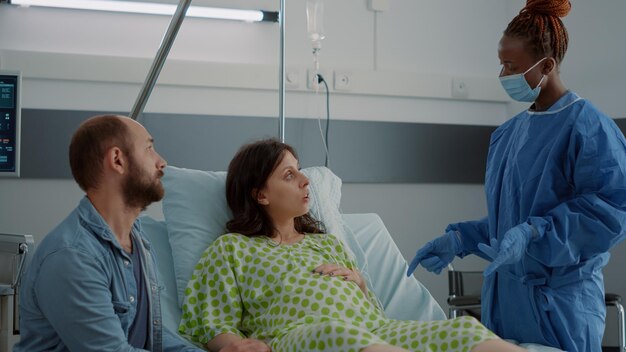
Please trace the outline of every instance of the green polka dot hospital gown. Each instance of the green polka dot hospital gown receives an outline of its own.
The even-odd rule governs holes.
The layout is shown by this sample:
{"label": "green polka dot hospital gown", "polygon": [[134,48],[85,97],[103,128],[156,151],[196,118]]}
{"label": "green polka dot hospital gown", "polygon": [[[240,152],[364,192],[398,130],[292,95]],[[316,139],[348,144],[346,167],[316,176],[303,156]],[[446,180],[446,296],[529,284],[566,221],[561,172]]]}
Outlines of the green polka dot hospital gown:
{"label": "green polka dot hospital gown", "polygon": [[367,297],[356,284],[341,277],[315,274],[312,270],[322,264],[331,263],[352,269],[357,268],[356,262],[346,250],[342,242],[332,235],[308,234],[299,242],[287,245],[278,245],[267,237],[248,237],[238,234],[227,234],[218,238],[203,254],[197,265],[185,292],[183,315],[179,331],[193,341],[204,345],[219,334],[229,333],[265,341],[274,352],[291,351],[357,351],[374,344],[390,344],[414,351],[468,351],[479,342],[497,337],[473,318],[463,317],[451,320],[425,322],[392,320],[387,318],[377,298],[370,292]]}

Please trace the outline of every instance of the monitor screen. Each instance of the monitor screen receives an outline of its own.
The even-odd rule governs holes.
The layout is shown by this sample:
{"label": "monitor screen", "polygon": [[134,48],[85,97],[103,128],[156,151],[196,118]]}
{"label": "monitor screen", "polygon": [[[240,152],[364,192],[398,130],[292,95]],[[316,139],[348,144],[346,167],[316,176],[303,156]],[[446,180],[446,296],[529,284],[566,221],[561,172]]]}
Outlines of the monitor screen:
{"label": "monitor screen", "polygon": [[5,176],[19,176],[20,121],[20,88],[21,83],[20,74],[15,72],[9,72],[0,70],[0,177]]}

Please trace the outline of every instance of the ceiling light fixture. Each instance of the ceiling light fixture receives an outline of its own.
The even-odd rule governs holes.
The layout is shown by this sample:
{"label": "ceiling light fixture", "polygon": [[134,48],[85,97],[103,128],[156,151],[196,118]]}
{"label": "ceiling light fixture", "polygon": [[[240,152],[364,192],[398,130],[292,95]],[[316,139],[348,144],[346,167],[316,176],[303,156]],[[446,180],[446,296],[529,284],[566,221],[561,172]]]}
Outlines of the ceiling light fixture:
{"label": "ceiling light fixture", "polygon": [[[175,12],[177,6],[172,4],[126,1],[98,0],[10,0],[9,3],[21,6],[32,6],[73,9],[129,13],[136,13],[172,16]],[[250,22],[278,22],[278,13],[269,11],[219,8],[196,6],[189,6],[185,17],[209,18],[216,19],[236,20]]]}

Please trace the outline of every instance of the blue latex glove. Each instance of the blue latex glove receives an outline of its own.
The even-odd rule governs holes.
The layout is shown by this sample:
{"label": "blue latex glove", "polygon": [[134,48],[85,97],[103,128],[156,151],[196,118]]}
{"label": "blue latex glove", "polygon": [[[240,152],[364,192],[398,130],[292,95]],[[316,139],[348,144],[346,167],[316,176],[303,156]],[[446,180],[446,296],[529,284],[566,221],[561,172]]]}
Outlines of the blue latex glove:
{"label": "blue latex glove", "polygon": [[417,251],[417,252],[410,264],[407,272],[407,276],[410,276],[420,264],[429,271],[438,274],[454,259],[454,257],[462,251],[462,246],[460,238],[456,231],[448,231],[447,233],[429,242]]}
{"label": "blue latex glove", "polygon": [[478,244],[478,248],[493,260],[491,264],[486,268],[483,274],[486,277],[492,274],[502,265],[515,263],[521,260],[529,243],[533,236],[534,230],[530,224],[524,223],[512,228],[505,233],[500,243],[494,237],[490,241],[490,246],[482,243]]}

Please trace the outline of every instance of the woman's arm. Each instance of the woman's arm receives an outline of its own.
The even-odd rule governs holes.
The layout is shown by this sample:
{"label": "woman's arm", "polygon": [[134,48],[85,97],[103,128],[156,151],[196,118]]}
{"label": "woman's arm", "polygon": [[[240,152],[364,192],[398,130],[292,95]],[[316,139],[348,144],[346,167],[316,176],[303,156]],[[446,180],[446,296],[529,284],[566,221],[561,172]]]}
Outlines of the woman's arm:
{"label": "woman's arm", "polygon": [[234,239],[228,235],[224,235],[216,240],[204,253],[197,265],[185,291],[185,295],[182,307],[182,317],[178,332],[197,343],[206,344],[221,335],[238,335],[241,340],[245,336],[240,330],[243,313],[243,303],[240,297],[240,293],[235,274],[233,255],[234,247],[233,243]]}
{"label": "woman's arm", "polygon": [[381,311],[384,311],[382,304],[373,292],[368,290],[368,284],[365,278],[365,276],[360,273],[356,259],[346,250],[345,245],[339,238],[329,234],[326,238],[326,245],[324,246],[328,252],[329,258],[333,258],[334,264],[324,264],[313,270],[319,272],[324,268],[331,268],[324,265],[330,266],[334,265],[337,268],[341,268],[341,272],[333,272],[333,275],[343,276],[345,280],[351,281],[356,283],[367,298],[371,302]]}

